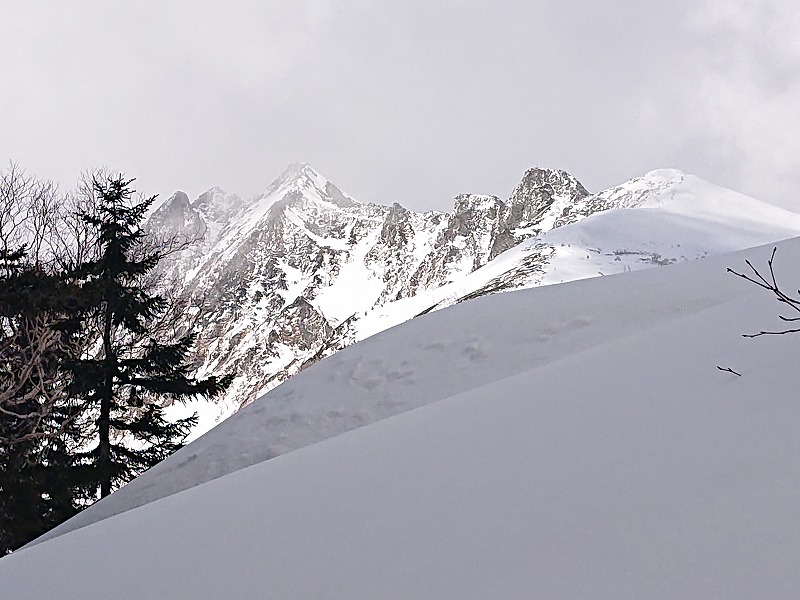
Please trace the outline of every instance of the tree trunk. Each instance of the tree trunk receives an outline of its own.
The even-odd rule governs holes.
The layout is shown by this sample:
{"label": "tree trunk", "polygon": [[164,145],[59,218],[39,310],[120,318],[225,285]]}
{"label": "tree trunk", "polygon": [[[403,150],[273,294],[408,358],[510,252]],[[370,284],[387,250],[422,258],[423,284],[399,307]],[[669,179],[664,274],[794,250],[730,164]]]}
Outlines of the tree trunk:
{"label": "tree trunk", "polygon": [[103,343],[104,351],[104,378],[100,401],[100,412],[98,424],[99,438],[99,466],[101,498],[108,496],[111,492],[111,476],[110,427],[110,417],[113,392],[114,362],[111,340],[111,333],[112,317],[110,307],[108,305],[104,319]]}

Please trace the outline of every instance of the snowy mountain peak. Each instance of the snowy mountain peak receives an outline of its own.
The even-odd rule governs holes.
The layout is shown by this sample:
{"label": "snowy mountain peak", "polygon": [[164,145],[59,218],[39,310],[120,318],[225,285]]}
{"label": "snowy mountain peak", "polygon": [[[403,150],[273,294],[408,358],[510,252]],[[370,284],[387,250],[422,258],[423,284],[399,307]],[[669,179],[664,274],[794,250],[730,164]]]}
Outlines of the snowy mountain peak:
{"label": "snowy mountain peak", "polygon": [[190,207],[190,201],[188,195],[182,191],[176,191],[166,200],[161,203],[152,214],[155,215],[160,215],[165,219],[169,220],[173,218],[173,216],[180,214],[181,215]]}
{"label": "snowy mountain peak", "polygon": [[321,174],[308,164],[301,162],[296,162],[288,165],[274,182],[289,182],[306,177],[313,179],[324,179]]}
{"label": "snowy mountain peak", "polygon": [[672,168],[664,168],[660,169],[652,170],[643,175],[642,179],[647,179],[653,181],[659,181],[673,183],[673,184],[682,182],[686,178],[687,174],[680,170]]}
{"label": "snowy mountain peak", "polygon": [[[321,208],[332,209],[350,207],[358,204],[307,163],[293,163],[287,167],[279,177],[271,183],[262,195],[256,201],[261,207],[260,212],[272,205],[279,203],[281,209],[290,204],[301,206],[311,204]],[[320,206],[320,202],[331,205],[326,207]]]}
{"label": "snowy mountain peak", "polygon": [[590,194],[575,177],[563,170],[535,167],[526,171],[521,181],[515,189],[508,201],[512,204],[538,201],[543,198],[557,196],[561,196],[581,198]]}
{"label": "snowy mountain peak", "polygon": [[454,198],[453,211],[454,215],[462,215],[471,211],[475,212],[494,211],[499,209],[505,207],[505,203],[496,196],[472,194],[460,194]]}
{"label": "snowy mountain peak", "polygon": [[298,190],[306,188],[316,188],[320,190],[324,190],[328,183],[327,179],[309,165],[304,163],[293,163],[288,166],[268,187],[261,197],[270,196],[281,190],[289,191],[293,189]]}
{"label": "snowy mountain peak", "polygon": [[166,238],[176,236],[187,236],[191,240],[202,236],[205,230],[205,224],[196,211],[193,210],[189,199],[186,193],[182,191],[176,191],[173,195],[161,204],[153,213],[148,222],[148,230],[157,231]]}
{"label": "snowy mountain peak", "polygon": [[173,206],[185,207],[189,205],[189,200],[188,196],[185,192],[178,190],[173,194],[167,202]]}
{"label": "snowy mountain peak", "polygon": [[[261,195],[247,202],[214,187],[192,203],[183,195],[177,195],[157,212],[149,224],[161,234],[179,232],[203,236],[202,245],[177,258],[169,267],[182,292],[207,306],[196,327],[202,332],[198,343],[198,373],[235,372],[238,376],[223,402],[201,409],[204,428],[310,364],[350,344],[422,313],[485,294],[695,258],[745,246],[793,234],[796,223],[786,216],[754,207],[759,203],[670,168],[654,171],[597,194],[590,194],[577,179],[562,169],[530,168],[506,201],[491,195],[462,194],[455,198],[452,212],[413,212],[398,204],[387,206],[356,202],[309,165],[298,163],[290,165]],[[657,208],[658,226],[651,226],[652,211],[616,211],[625,208]],[[639,212],[598,220],[601,212]],[[674,222],[687,230],[679,234],[668,225]],[[694,239],[704,218],[701,241]],[[753,230],[754,219],[763,223]]]}
{"label": "snowy mountain peak", "polygon": [[224,225],[237,215],[243,207],[244,203],[242,199],[238,196],[233,194],[229,194],[217,186],[212,188],[200,195],[192,204],[192,208],[202,215],[207,223],[217,223]]}
{"label": "snowy mountain peak", "polygon": [[389,209],[387,213],[381,229],[380,240],[387,245],[402,245],[408,242],[409,236],[413,236],[413,227],[410,221],[411,213],[396,201]]}
{"label": "snowy mountain peak", "polygon": [[544,232],[552,228],[559,217],[573,205],[591,195],[574,176],[562,170],[541,168],[537,167],[527,171],[509,199],[510,219],[523,227],[536,224],[538,233]]}

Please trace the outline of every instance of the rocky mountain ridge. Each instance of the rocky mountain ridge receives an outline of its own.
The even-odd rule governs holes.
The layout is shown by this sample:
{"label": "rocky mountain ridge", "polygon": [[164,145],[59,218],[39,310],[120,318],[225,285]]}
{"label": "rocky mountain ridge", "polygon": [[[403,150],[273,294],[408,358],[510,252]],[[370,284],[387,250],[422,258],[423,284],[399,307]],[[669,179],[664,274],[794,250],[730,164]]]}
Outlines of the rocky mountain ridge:
{"label": "rocky mountain ridge", "polygon": [[[495,196],[462,194],[455,198],[452,212],[413,212],[396,203],[390,206],[355,201],[307,164],[293,164],[259,196],[248,201],[214,187],[193,201],[178,191],[154,212],[147,226],[159,236],[180,236],[198,241],[174,256],[163,266],[178,292],[196,306],[185,315],[198,332],[197,374],[232,372],[238,376],[223,400],[201,407],[199,433],[312,363],[348,345],[416,315],[460,301],[503,290],[542,284],[546,275],[553,272],[559,246],[544,240],[551,231],[574,225],[596,213],[641,206],[683,181],[683,174],[671,171],[654,172],[598,194],[590,194],[578,180],[562,170],[531,168],[506,201]],[[658,264],[635,253],[620,269]],[[505,256],[526,245],[523,258],[504,264]]]}

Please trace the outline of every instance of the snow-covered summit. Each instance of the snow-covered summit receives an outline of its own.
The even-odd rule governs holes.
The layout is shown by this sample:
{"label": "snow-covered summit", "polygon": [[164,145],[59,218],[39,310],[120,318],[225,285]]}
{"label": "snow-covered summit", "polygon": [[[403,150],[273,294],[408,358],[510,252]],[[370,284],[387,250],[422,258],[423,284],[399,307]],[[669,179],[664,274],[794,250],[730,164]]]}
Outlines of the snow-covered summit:
{"label": "snow-covered summit", "polygon": [[270,204],[290,196],[301,197],[312,201],[321,199],[336,205],[350,206],[354,201],[342,192],[310,165],[303,163],[295,163],[288,166],[282,174],[270,184],[267,188],[257,199],[258,204]]}
{"label": "snow-covered summit", "polygon": [[238,195],[230,194],[218,187],[213,187],[201,195],[192,203],[192,207],[201,214],[206,222],[221,225],[225,225],[237,216],[245,205],[245,203]]}
{"label": "snow-covered summit", "polygon": [[635,178],[630,181],[648,180],[653,182],[658,181],[662,181],[668,184],[673,184],[680,183],[686,177],[686,173],[681,170],[674,168],[662,168],[649,171],[640,178]]}
{"label": "snow-covered summit", "polygon": [[286,168],[266,189],[262,196],[268,196],[274,193],[278,189],[284,186],[307,187],[314,186],[323,191],[329,181],[311,166],[302,162],[289,164]]}
{"label": "snow-covered summit", "polygon": [[524,225],[536,225],[539,234],[552,228],[556,220],[567,207],[572,207],[590,194],[577,179],[563,170],[547,169],[537,167],[527,171],[509,199],[509,206],[514,217]]}

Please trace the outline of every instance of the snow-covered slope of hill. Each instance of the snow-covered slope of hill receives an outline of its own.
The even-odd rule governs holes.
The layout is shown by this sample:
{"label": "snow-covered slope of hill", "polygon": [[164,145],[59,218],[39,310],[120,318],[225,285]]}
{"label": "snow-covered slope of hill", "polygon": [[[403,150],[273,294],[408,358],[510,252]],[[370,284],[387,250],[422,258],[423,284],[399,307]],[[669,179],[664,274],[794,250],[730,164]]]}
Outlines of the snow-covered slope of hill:
{"label": "snow-covered slope of hill", "polygon": [[221,402],[195,404],[201,419],[194,438],[291,375],[349,345],[427,311],[499,291],[548,284],[700,258],[800,234],[800,216],[670,170],[655,171],[592,196],[574,177],[560,170],[530,169],[508,199],[466,194],[456,197],[452,213],[414,213],[397,204],[390,207],[356,202],[308,165],[291,165],[262,195],[248,202],[214,188],[193,202],[179,192],[155,212],[148,226],[159,235],[203,239],[165,265],[177,291],[199,306],[186,314],[186,322],[199,332],[197,374],[232,372],[238,377]]}
{"label": "snow-covered slope of hill", "polygon": [[[489,296],[431,313],[357,344],[308,369],[166,461],[172,474],[152,483],[165,488],[183,471],[201,479],[210,468],[226,475],[0,559],[0,581],[4,593],[15,599],[160,598],[558,598],[791,598],[800,586],[800,455],[796,366],[800,335],[743,339],[739,334],[777,326],[776,303],[767,293],[725,272],[747,260],[764,267],[772,246],[670,267]],[[330,422],[372,420],[381,409],[390,412],[419,407],[266,461],[274,452],[242,459],[255,446],[282,442],[270,433],[295,422],[312,426],[324,409]],[[776,271],[789,288],[800,281],[800,239],[779,244]],[[741,377],[716,368],[732,367]]]}

